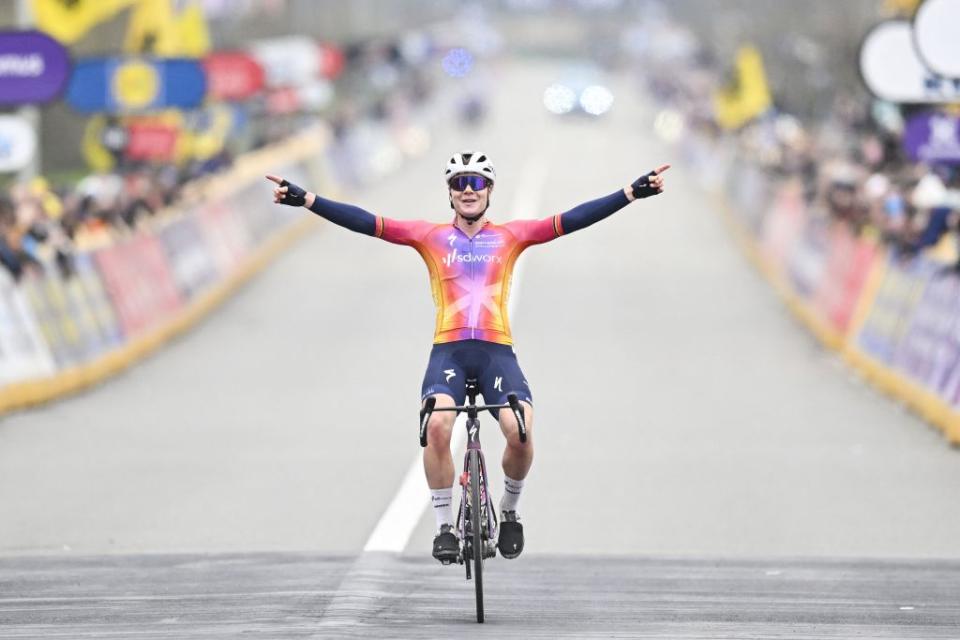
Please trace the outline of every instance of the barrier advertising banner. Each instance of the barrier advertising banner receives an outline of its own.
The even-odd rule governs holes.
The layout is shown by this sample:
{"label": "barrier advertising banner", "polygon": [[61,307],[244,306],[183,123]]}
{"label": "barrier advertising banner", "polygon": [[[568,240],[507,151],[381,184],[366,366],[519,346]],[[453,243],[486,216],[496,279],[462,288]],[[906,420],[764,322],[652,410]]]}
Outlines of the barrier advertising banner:
{"label": "barrier advertising banner", "polygon": [[822,279],[814,295],[814,304],[820,316],[828,321],[833,328],[842,333],[848,329],[853,313],[871,269],[878,250],[874,243],[857,238],[845,224],[833,224],[828,233],[826,262]]}
{"label": "barrier advertising banner", "polygon": [[248,254],[252,247],[252,241],[248,230],[232,209],[223,203],[217,202],[202,207],[195,214],[218,269],[223,273],[229,273]]}
{"label": "barrier advertising banner", "polygon": [[81,334],[81,324],[85,319],[73,317],[71,304],[62,282],[56,275],[44,274],[25,278],[22,282],[21,286],[29,306],[36,320],[41,334],[51,353],[58,368],[62,368],[81,363],[84,359],[84,344]]}
{"label": "barrier advertising banner", "polygon": [[156,238],[148,235],[141,235],[119,244],[97,251],[93,257],[118,318],[121,329],[127,338],[134,336],[164,320],[181,307],[182,300],[162,246]]}
{"label": "barrier advertising banner", "polygon": [[795,291],[803,297],[809,299],[813,298],[814,292],[823,280],[827,265],[827,235],[826,230],[814,225],[808,225],[797,243],[793,247],[792,254],[788,257],[787,274]]}
{"label": "barrier advertising banner", "polygon": [[26,379],[51,375],[55,369],[55,364],[47,346],[42,339],[33,317],[21,293],[7,273],[0,270],[0,385]]}
{"label": "barrier advertising banner", "polygon": [[219,274],[212,254],[198,226],[191,215],[167,224],[159,233],[159,237],[172,269],[177,286],[185,299],[191,299],[218,280]]}
{"label": "barrier advertising banner", "polygon": [[917,304],[907,329],[894,354],[893,365],[931,391],[942,392],[948,376],[957,365],[958,355],[957,346],[951,338],[955,335],[960,313],[960,279],[953,270],[946,271],[935,264],[929,263],[930,274],[929,281]]}
{"label": "barrier advertising banner", "polygon": [[799,183],[790,183],[776,192],[772,207],[763,220],[759,235],[760,245],[763,256],[781,272],[785,270],[788,259],[792,254],[794,247],[802,236],[807,223],[807,218],[802,199],[802,192]]}
{"label": "barrier advertising banner", "polygon": [[886,271],[869,313],[856,339],[857,344],[872,357],[886,364],[892,364],[898,346],[908,329],[910,321],[934,269],[929,262],[918,260],[902,263],[894,257],[888,258]]}

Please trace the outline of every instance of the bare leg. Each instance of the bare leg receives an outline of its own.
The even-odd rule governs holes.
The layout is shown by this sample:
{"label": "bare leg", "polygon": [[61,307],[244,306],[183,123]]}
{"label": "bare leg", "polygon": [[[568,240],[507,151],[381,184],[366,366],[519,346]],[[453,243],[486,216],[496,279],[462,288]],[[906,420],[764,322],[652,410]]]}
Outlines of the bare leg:
{"label": "bare leg", "polygon": [[[455,470],[451,453],[450,444],[452,429],[456,416],[455,412],[437,412],[432,414],[427,426],[427,446],[424,450],[423,457],[424,468],[428,486],[432,489],[439,489],[450,488],[453,484]],[[436,408],[455,406],[454,398],[445,394],[436,394]]]}
{"label": "bare leg", "polygon": [[517,422],[511,410],[500,410],[499,417],[501,429],[506,439],[506,446],[502,461],[503,472],[506,476],[515,480],[524,480],[528,474],[533,460],[533,448],[532,435],[533,407],[525,402],[521,402],[524,412],[524,416],[527,434],[527,440],[524,444],[520,442]]}

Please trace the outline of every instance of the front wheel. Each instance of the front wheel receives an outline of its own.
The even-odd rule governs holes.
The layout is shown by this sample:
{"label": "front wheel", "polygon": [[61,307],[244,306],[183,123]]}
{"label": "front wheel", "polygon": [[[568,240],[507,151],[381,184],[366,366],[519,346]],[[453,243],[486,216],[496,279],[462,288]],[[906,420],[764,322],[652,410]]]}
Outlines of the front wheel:
{"label": "front wheel", "polygon": [[482,576],[484,547],[483,534],[483,529],[481,525],[481,514],[483,510],[481,506],[480,490],[482,481],[480,473],[479,454],[476,450],[471,450],[469,454],[469,476],[471,507],[471,522],[473,561],[473,578],[475,586],[477,619],[478,623],[484,622],[483,594]]}

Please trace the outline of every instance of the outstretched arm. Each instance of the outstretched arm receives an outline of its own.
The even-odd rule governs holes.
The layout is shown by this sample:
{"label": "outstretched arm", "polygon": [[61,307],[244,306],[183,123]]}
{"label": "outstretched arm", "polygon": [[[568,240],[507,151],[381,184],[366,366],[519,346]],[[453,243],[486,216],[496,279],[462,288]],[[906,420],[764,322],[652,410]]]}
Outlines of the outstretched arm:
{"label": "outstretched arm", "polygon": [[670,168],[670,165],[664,165],[640,177],[630,185],[607,196],[586,202],[560,215],[560,225],[563,234],[567,234],[584,228],[604,219],[638,198],[643,198],[662,193],[663,189],[663,179],[661,174]]}
{"label": "outstretched arm", "polygon": [[274,202],[291,206],[303,206],[320,216],[338,225],[359,233],[372,236],[377,235],[378,227],[377,216],[359,207],[329,200],[307,191],[294,184],[274,175],[266,175],[267,179],[278,185],[274,189]]}

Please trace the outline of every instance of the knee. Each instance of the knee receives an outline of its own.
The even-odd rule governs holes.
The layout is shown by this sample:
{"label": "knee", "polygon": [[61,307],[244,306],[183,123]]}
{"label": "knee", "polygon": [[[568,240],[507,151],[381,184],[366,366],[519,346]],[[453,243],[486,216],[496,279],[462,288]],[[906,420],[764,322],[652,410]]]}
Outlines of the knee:
{"label": "knee", "polygon": [[501,410],[499,415],[501,428],[507,441],[507,446],[511,448],[522,449],[528,449],[532,448],[532,411],[526,403],[522,403],[524,414],[524,419],[526,434],[526,442],[521,442],[519,436],[519,425],[512,411],[508,410]]}
{"label": "knee", "polygon": [[454,419],[454,413],[443,412],[432,414],[427,424],[427,444],[428,448],[432,448],[449,449]]}

